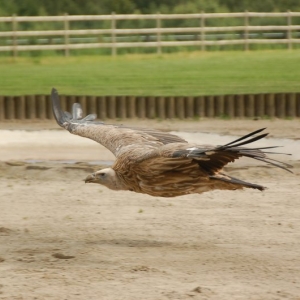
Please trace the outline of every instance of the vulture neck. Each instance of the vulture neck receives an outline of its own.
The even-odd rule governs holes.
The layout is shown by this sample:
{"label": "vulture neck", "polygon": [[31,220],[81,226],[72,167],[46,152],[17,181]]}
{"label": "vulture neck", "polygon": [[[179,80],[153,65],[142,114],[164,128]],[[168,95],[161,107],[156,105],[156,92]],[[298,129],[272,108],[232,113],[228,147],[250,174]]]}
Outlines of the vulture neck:
{"label": "vulture neck", "polygon": [[110,170],[109,169],[110,176],[110,180],[105,184],[109,189],[114,190],[128,190],[128,188],[123,184],[118,175],[116,171],[115,173],[115,170],[111,168],[109,168]]}

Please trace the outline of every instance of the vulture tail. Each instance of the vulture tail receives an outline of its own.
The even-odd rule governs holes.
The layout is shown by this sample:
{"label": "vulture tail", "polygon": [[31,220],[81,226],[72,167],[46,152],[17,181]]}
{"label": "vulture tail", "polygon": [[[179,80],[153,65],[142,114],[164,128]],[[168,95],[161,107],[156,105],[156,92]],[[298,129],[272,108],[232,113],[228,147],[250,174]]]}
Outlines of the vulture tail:
{"label": "vulture tail", "polygon": [[268,133],[261,134],[256,136],[254,136],[267,128],[263,128],[258,130],[257,130],[246,135],[225,145],[219,146],[214,150],[225,151],[230,151],[238,153],[239,155],[255,159],[285,170],[291,173],[294,173],[287,168],[292,168],[292,165],[273,159],[269,158],[266,154],[280,154],[289,155],[291,154],[265,151],[261,150],[277,148],[281,146],[260,147],[256,148],[249,148],[239,147],[256,141],[266,137]]}
{"label": "vulture tail", "polygon": [[227,163],[232,162],[236,159],[240,157],[248,157],[256,160],[261,161],[274,166],[285,170],[291,173],[294,173],[288,169],[293,167],[289,164],[273,159],[267,156],[273,154],[280,154],[291,155],[284,153],[280,153],[268,151],[268,149],[278,148],[278,146],[261,147],[249,148],[244,146],[266,137],[268,133],[260,133],[266,128],[263,128],[252,132],[227,144],[209,148],[195,147],[176,151],[173,153],[173,157],[178,157],[185,156],[197,160],[202,168],[208,171],[212,175],[216,172],[224,167]]}
{"label": "vulture tail", "polygon": [[241,180],[228,175],[223,175],[220,173],[221,174],[213,175],[209,176],[210,179],[223,181],[229,183],[239,186],[240,186],[248,188],[258,189],[258,190],[262,191],[266,189],[265,187],[260,185],[254,184],[247,182]]}

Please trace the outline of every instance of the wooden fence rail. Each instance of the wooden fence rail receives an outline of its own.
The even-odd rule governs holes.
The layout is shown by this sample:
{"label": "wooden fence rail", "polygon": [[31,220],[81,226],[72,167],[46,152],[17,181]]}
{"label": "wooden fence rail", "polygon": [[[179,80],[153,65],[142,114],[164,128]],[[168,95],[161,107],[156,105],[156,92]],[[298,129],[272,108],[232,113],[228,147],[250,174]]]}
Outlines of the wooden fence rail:
{"label": "wooden fence rail", "polygon": [[[169,118],[177,118],[181,119],[190,118],[213,118],[217,117],[226,118],[262,118],[266,117],[273,118],[300,118],[300,93],[280,93],[276,94],[256,94],[234,95],[198,96],[190,96],[186,97],[174,96],[159,96],[155,97],[151,96],[78,96],[60,95],[62,110],[71,111],[72,103],[79,102],[82,106],[85,114],[92,113],[97,113],[99,119],[104,119],[147,118],[151,119],[156,118],[164,119]],[[11,120],[53,119],[51,104],[49,95],[27,95],[25,96],[0,96],[0,121]]]}
{"label": "wooden fence rail", "polygon": [[[109,15],[81,15],[47,16],[22,16],[0,17],[0,26],[9,23],[9,29],[0,31],[0,52],[11,52],[13,56],[17,56],[19,51],[60,50],[64,50],[65,56],[69,55],[71,49],[83,49],[110,48],[112,55],[116,55],[119,48],[156,48],[157,53],[161,53],[162,47],[199,46],[200,50],[205,50],[206,46],[227,45],[242,45],[245,50],[249,50],[249,45],[258,44],[286,44],[288,49],[300,43],[300,26],[299,22],[300,12],[261,13],[247,12],[237,13],[210,13],[180,14],[151,14],[118,15],[113,13]],[[154,20],[152,27],[142,22],[142,28],[120,28],[122,22],[128,20]],[[196,27],[169,27],[164,23],[169,20],[196,20]],[[23,22],[32,23],[43,22],[43,26],[49,26],[47,30],[24,30],[21,26]],[[227,26],[216,26],[209,23],[211,19],[235,19],[235,23],[243,25]],[[96,29],[85,29],[83,23],[87,21],[99,21],[106,22],[106,25],[101,25]],[[276,24],[266,25],[265,21],[271,19],[282,18],[280,25]],[[260,25],[251,25],[251,21],[265,19]],[[74,23],[78,27],[82,26],[83,29],[73,28]],[[40,40],[33,38],[37,36]]]}

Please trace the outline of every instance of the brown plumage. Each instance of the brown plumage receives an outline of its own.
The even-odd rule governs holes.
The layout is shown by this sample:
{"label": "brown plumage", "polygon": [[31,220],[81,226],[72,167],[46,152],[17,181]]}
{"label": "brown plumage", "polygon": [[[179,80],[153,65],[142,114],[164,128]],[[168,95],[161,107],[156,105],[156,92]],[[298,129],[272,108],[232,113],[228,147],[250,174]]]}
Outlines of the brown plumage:
{"label": "brown plumage", "polygon": [[150,129],[136,129],[124,126],[106,125],[102,122],[95,121],[96,115],[92,114],[82,118],[82,107],[77,103],[73,104],[72,114],[61,110],[57,91],[53,89],[51,95],[54,115],[58,124],[73,134],[92,139],[109,149],[116,157],[113,167],[100,170],[88,176],[85,181],[104,185],[113,190],[127,190],[154,196],[171,197],[194,193],[200,193],[216,189],[227,190],[249,188],[264,190],[263,186],[246,182],[222,173],[223,166],[243,156],[262,161],[291,172],[289,169],[290,165],[269,158],[266,154],[272,153],[264,150],[276,147],[252,148],[247,148],[243,146],[265,137],[267,133],[259,134],[264,128],[250,133],[232,142],[222,146],[201,145],[191,144],[178,136]]}

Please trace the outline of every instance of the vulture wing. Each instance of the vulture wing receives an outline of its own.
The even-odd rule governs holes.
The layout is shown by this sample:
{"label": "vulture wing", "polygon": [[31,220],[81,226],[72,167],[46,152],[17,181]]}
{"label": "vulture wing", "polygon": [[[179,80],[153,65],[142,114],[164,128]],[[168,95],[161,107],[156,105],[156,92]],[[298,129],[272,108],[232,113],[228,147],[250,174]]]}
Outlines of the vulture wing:
{"label": "vulture wing", "polygon": [[187,143],[185,140],[175,135],[150,129],[137,129],[129,127],[105,124],[100,121],[96,121],[96,114],[90,114],[83,118],[82,115],[82,109],[79,103],[73,104],[72,113],[62,111],[57,90],[53,88],[51,94],[53,113],[58,124],[69,131],[70,133],[91,139],[103,145],[108,149],[117,157],[123,153],[129,151],[135,144],[137,147],[142,146],[146,150],[152,150],[158,147],[171,143]]}

